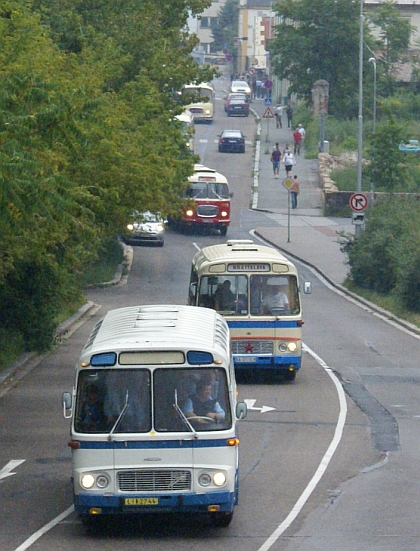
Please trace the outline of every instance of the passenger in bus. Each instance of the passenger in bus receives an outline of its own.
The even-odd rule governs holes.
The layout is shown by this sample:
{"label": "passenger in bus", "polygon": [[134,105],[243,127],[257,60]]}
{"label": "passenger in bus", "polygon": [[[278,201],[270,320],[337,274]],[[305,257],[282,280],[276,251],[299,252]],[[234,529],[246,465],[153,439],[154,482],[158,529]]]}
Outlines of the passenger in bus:
{"label": "passenger in bus", "polygon": [[274,315],[287,312],[290,308],[288,296],[283,290],[285,287],[279,284],[272,284],[268,283],[266,292],[263,299],[263,314],[272,314]]}
{"label": "passenger in bus", "polygon": [[235,296],[231,290],[231,283],[229,280],[225,280],[217,289],[214,296],[215,300],[215,309],[219,311],[231,310],[235,310]]}
{"label": "passenger in bus", "polygon": [[212,385],[210,379],[201,379],[196,386],[196,393],[188,398],[183,405],[182,410],[186,417],[190,418],[198,423],[221,422],[225,419],[225,412],[220,405],[218,401],[212,398]]}
{"label": "passenger in bus", "polygon": [[147,379],[143,373],[132,374],[115,372],[108,375],[108,392],[105,402],[105,412],[108,424],[108,430],[112,429],[124,408],[127,402],[127,407],[124,413],[121,417],[116,428],[116,432],[142,432],[149,429],[149,421],[148,412],[149,408],[148,389]]}
{"label": "passenger in bus", "polygon": [[96,384],[90,384],[86,386],[80,414],[80,426],[82,431],[87,432],[100,432],[105,430],[106,426],[106,419],[103,410],[103,405],[98,388]]}

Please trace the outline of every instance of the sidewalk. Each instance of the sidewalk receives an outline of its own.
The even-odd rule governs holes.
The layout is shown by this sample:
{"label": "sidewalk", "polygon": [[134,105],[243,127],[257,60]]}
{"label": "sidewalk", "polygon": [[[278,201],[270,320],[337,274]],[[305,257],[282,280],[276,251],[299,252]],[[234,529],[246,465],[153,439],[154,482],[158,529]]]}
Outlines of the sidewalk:
{"label": "sidewalk", "polygon": [[[300,156],[295,155],[297,163],[292,172],[291,177],[297,174],[300,184],[300,192],[296,209],[288,208],[288,190],[282,185],[286,177],[284,166],[281,162],[279,179],[274,178],[270,155],[274,145],[278,142],[282,151],[288,143],[293,153],[293,128],[287,128],[287,118],[283,114],[283,128],[276,129],[275,119],[261,119],[260,126],[261,138],[256,149],[253,205],[254,209],[264,211],[277,223],[277,227],[265,227],[256,228],[256,233],[292,257],[296,258],[317,269],[327,280],[339,285],[343,283],[347,275],[346,255],[340,251],[339,236],[337,232],[354,233],[354,227],[350,218],[328,218],[323,216],[323,198],[318,175],[318,161],[313,159],[305,160],[303,147]],[[261,118],[267,107],[262,100],[255,99],[250,106]],[[295,127],[300,122],[294,121]],[[270,108],[274,110],[275,105]]]}

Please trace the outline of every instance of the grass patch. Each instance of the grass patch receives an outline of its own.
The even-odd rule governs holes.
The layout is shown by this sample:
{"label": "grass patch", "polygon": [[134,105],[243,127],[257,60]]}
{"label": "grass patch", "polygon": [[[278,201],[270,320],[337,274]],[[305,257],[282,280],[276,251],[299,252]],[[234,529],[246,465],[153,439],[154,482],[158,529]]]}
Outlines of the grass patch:
{"label": "grass patch", "polygon": [[95,287],[112,280],[114,278],[115,272],[119,264],[123,262],[124,258],[123,247],[117,238],[109,238],[103,245],[99,253],[99,259],[88,267],[82,278],[82,288]]}
{"label": "grass patch", "polygon": [[382,295],[370,290],[360,288],[348,281],[344,283],[348,289],[357,295],[360,296],[393,314],[399,318],[404,320],[420,328],[420,314],[408,311],[401,306],[401,301],[399,298],[392,295]]}

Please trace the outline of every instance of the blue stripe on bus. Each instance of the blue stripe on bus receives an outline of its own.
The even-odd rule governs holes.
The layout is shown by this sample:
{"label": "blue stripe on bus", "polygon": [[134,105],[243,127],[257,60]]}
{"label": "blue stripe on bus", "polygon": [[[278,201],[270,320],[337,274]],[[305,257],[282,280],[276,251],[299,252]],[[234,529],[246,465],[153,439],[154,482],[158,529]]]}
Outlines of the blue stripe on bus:
{"label": "blue stripe on bus", "polygon": [[293,328],[298,327],[302,327],[297,323],[301,320],[285,321],[257,321],[253,320],[241,321],[234,321],[226,320],[230,328],[277,328],[281,327],[282,328],[289,327]]}
{"label": "blue stripe on bus", "polygon": [[181,438],[176,440],[154,441],[129,441],[129,440],[109,442],[110,441],[80,441],[79,439],[75,438],[80,444],[79,449],[167,449],[184,448],[227,447],[227,440],[234,437],[232,437],[214,440],[210,439],[202,440],[182,440]]}

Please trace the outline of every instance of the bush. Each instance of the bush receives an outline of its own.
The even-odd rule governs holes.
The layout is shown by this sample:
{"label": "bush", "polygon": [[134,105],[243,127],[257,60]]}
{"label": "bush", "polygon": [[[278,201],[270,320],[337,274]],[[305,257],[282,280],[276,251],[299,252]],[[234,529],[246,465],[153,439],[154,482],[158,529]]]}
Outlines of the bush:
{"label": "bush", "polygon": [[350,278],[357,286],[383,294],[393,294],[398,295],[407,309],[416,312],[420,312],[420,254],[417,249],[420,238],[420,202],[407,198],[392,196],[384,200],[378,201],[373,209],[369,209],[367,213],[365,230],[354,240],[348,248],[348,262],[350,266]]}

